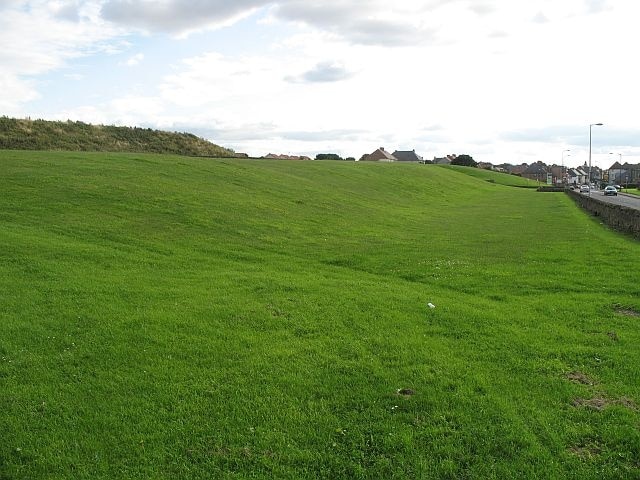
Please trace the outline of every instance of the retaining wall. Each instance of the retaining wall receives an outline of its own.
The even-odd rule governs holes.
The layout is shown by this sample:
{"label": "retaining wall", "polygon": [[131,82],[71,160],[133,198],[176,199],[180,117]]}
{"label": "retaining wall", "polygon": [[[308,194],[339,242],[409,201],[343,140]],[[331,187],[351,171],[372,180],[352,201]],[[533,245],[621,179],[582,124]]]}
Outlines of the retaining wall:
{"label": "retaining wall", "polygon": [[600,217],[604,223],[614,229],[626,233],[630,233],[640,240],[640,210],[624,206],[610,204],[602,201],[596,197],[583,195],[576,191],[570,190],[566,190],[567,194],[575,200],[578,205],[595,216]]}

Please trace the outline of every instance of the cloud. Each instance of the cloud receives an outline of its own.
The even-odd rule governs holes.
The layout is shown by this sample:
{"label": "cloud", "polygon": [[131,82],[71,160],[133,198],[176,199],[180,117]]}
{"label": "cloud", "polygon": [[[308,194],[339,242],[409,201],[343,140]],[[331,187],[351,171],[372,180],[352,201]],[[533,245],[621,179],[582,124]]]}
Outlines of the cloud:
{"label": "cloud", "polygon": [[[120,26],[154,32],[163,32],[180,35],[204,29],[230,25],[261,8],[272,6],[272,16],[280,20],[299,23],[325,31],[356,44],[394,46],[423,44],[435,41],[435,29],[426,28],[414,14],[421,10],[414,7],[394,7],[390,9],[387,3],[380,0],[327,0],[321,3],[298,0],[236,0],[232,2],[225,0],[159,0],[107,0],[103,5],[101,11],[102,18]],[[484,4],[473,8],[477,13],[486,14],[491,8]]]}
{"label": "cloud", "polygon": [[328,62],[320,62],[313,68],[297,76],[293,76],[285,77],[286,80],[293,83],[319,83],[336,82],[348,79],[353,76],[353,73],[349,71],[340,63]]}
{"label": "cloud", "polygon": [[310,131],[281,131],[277,134],[283,138],[290,140],[294,140],[306,142],[333,141],[352,141],[360,139],[367,132],[363,130],[351,129],[334,129],[330,130]]}
{"label": "cloud", "polygon": [[588,139],[588,129],[572,126],[551,126],[543,128],[532,128],[507,131],[501,134],[501,139],[509,141],[520,142],[532,142],[555,143],[561,143],[573,145],[584,143],[585,135]]}
{"label": "cloud", "polygon": [[270,2],[263,0],[163,0],[159,1],[147,0],[107,0],[102,7],[101,14],[104,19],[122,26],[157,32],[183,33],[207,27],[224,25],[228,22],[233,22],[249,14],[256,8],[266,5]]}
{"label": "cloud", "polygon": [[130,57],[124,62],[120,63],[120,65],[125,66],[131,67],[136,66],[141,63],[144,58],[144,54],[140,53],[139,53]]}
{"label": "cloud", "polygon": [[0,105],[16,107],[27,103],[39,97],[33,77],[40,76],[64,66],[69,61],[99,51],[104,51],[108,43],[117,33],[112,29],[101,24],[91,17],[91,5],[82,6],[74,2],[49,2],[42,0],[18,0],[0,3],[2,10],[0,17],[0,44],[8,47],[0,49],[0,65],[2,65],[2,88],[0,88]]}
{"label": "cloud", "polygon": [[545,14],[541,11],[540,10],[533,18],[533,22],[535,23],[542,24],[547,23],[550,21],[549,20]]}
{"label": "cloud", "polygon": [[59,19],[64,20],[71,22],[76,22],[80,21],[80,12],[78,3],[75,1],[67,1],[59,3],[52,2],[52,8],[55,13],[55,17]]}
{"label": "cloud", "polygon": [[280,19],[303,23],[331,33],[356,44],[388,46],[417,45],[435,41],[435,29],[430,29],[416,22],[416,18],[410,15],[411,11],[399,10],[390,10],[386,3],[375,1],[346,1],[330,0],[320,3],[301,0],[279,2],[275,10],[275,15]]}
{"label": "cloud", "polygon": [[494,12],[495,10],[495,6],[487,4],[488,3],[483,3],[475,4],[470,4],[468,8],[474,12],[479,15],[486,15]]}
{"label": "cloud", "polygon": [[12,74],[4,73],[0,73],[0,110],[5,114],[14,114],[14,112],[18,112],[22,103],[34,100],[40,97],[34,86],[33,82],[28,80],[23,80]]}
{"label": "cloud", "polygon": [[[522,142],[532,142],[570,145],[583,147],[588,146],[589,136],[589,124],[582,126],[553,126],[542,128],[532,128],[504,132],[500,138],[507,141]],[[604,126],[592,127],[592,145],[598,147],[616,148],[635,147],[640,147],[640,129],[634,129],[615,127],[609,127],[605,124]]]}
{"label": "cloud", "polygon": [[606,0],[585,0],[586,8],[587,6],[587,11],[590,13],[599,13],[605,10],[608,6],[608,1]]}

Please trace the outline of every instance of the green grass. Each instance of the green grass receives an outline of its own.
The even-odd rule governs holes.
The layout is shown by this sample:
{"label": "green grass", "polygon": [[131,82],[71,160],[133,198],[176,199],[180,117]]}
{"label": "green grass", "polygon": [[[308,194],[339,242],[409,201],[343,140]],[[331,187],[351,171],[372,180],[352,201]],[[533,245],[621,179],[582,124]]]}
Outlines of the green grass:
{"label": "green grass", "polygon": [[[146,155],[51,153],[0,152],[0,479],[347,478],[547,478],[598,479],[639,477],[640,439],[640,364],[637,267],[628,268],[640,254],[639,243],[606,229],[562,194],[548,194],[486,182],[461,171],[434,166],[366,163],[215,160]],[[566,375],[579,371],[592,385],[572,382]],[[601,411],[583,404],[595,398],[608,402]],[[412,388],[416,395],[398,396],[400,388]]]}
{"label": "green grass", "polygon": [[438,165],[438,168],[442,168],[469,175],[475,178],[502,185],[529,188],[536,188],[540,186],[540,183],[529,179],[518,176],[505,173],[476,168],[452,165]]}

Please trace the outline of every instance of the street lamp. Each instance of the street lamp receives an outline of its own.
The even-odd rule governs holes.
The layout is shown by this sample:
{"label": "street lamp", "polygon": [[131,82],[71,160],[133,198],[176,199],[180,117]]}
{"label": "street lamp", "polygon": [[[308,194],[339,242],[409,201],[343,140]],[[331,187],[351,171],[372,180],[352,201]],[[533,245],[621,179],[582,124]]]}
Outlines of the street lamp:
{"label": "street lamp", "polygon": [[600,123],[596,123],[594,124],[590,124],[589,129],[589,179],[588,177],[589,186],[588,191],[590,197],[591,191],[591,167],[592,145],[592,126],[601,126],[604,124]]}
{"label": "street lamp", "polygon": [[[565,149],[567,150],[563,150],[562,154],[561,173],[562,177],[562,181],[563,185],[565,184],[566,174],[565,176],[564,161],[564,156],[566,152],[570,152],[571,150],[569,149]],[[571,156],[570,154],[567,156]]]}

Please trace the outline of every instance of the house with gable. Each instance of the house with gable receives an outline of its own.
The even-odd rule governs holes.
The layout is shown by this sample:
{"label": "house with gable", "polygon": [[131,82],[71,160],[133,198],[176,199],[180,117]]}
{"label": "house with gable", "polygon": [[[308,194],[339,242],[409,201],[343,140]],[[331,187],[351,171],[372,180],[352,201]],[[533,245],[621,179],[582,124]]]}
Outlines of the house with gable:
{"label": "house with gable", "polygon": [[588,174],[579,167],[575,168],[571,168],[567,169],[567,184],[576,186],[584,184],[587,180]]}
{"label": "house with gable", "polygon": [[415,149],[411,151],[400,151],[398,150],[394,151],[392,155],[399,161],[406,162],[423,162],[423,158],[415,153]]}
{"label": "house with gable", "polygon": [[385,150],[384,147],[380,147],[370,154],[366,154],[361,157],[360,161],[369,161],[390,162],[394,162],[398,160],[390,153]]}
{"label": "house with gable", "polygon": [[640,182],[640,164],[633,165],[626,162],[622,166],[619,162],[615,162],[609,169],[609,182],[619,184],[637,183]]}
{"label": "house with gable", "polygon": [[451,164],[453,160],[457,158],[457,154],[451,154],[444,157],[434,157],[433,161],[433,164],[442,165],[447,165]]}

